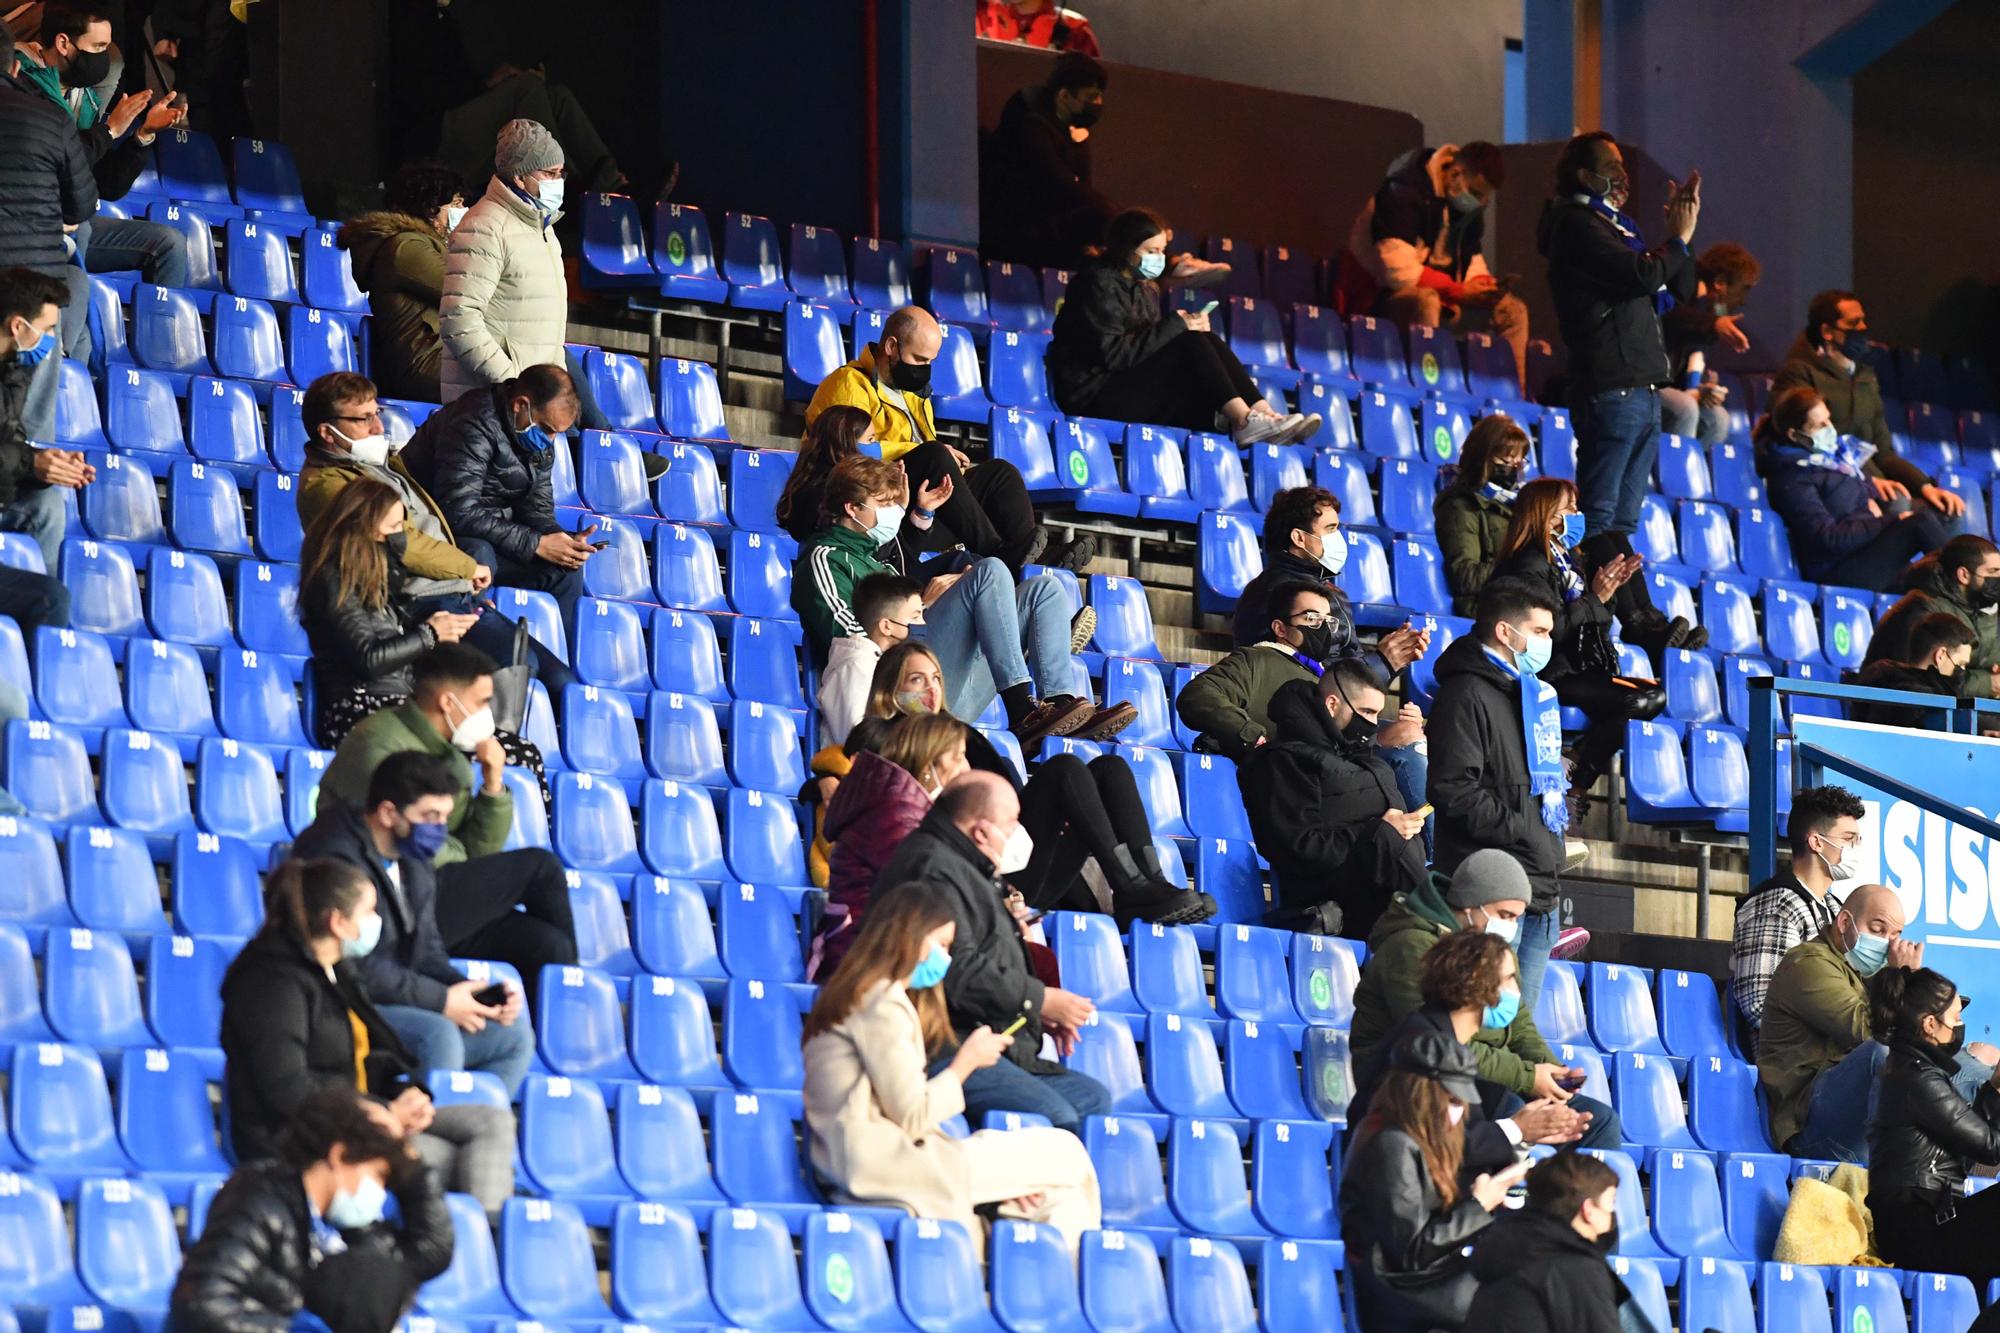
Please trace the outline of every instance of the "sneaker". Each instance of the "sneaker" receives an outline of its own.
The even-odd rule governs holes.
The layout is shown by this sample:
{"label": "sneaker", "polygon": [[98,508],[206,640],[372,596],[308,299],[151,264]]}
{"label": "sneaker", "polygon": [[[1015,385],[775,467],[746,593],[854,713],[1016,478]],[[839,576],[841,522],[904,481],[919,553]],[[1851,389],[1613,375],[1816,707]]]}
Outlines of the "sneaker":
{"label": "sneaker", "polygon": [[1591,853],[1589,846],[1585,843],[1574,840],[1566,840],[1564,861],[1561,873],[1568,873],[1579,868],[1587,862]]}
{"label": "sneaker", "polygon": [[666,474],[669,469],[668,461],[665,456],[651,451],[641,451],[639,455],[646,480],[649,486]]}
{"label": "sneaker", "polygon": [[1560,960],[1568,960],[1582,953],[1590,943],[1591,935],[1588,929],[1580,927],[1570,927],[1562,930],[1557,941],[1550,951],[1550,958]]}
{"label": "sneaker", "polygon": [[1279,444],[1289,444],[1303,442],[1318,434],[1324,424],[1324,416],[1318,413],[1294,414],[1286,420],[1295,420],[1298,424],[1272,441]]}
{"label": "sneaker", "polygon": [[1098,741],[1107,740],[1116,735],[1137,719],[1137,708],[1129,702],[1121,702],[1114,705],[1097,709],[1092,716],[1071,733],[1076,739]]}
{"label": "sneaker", "polygon": [[1228,279],[1232,271],[1231,264],[1206,261],[1190,255],[1183,255],[1164,276],[1167,283],[1191,289],[1201,289],[1221,284]]}
{"label": "sneaker", "polygon": [[1049,735],[1068,735],[1095,713],[1095,705],[1087,699],[1066,697],[1040,703],[1024,718],[1012,728],[1024,751],[1031,753]]}
{"label": "sneaker", "polygon": [[1297,418],[1291,417],[1252,415],[1232,433],[1232,440],[1239,448],[1255,444],[1271,442]]}
{"label": "sneaker", "polygon": [[1047,567],[1065,569],[1081,575],[1098,552],[1095,535],[1088,533],[1076,533],[1066,542],[1051,541],[1045,554],[1046,558],[1040,562]]}
{"label": "sneaker", "polygon": [[1072,617],[1071,628],[1070,647],[1072,656],[1082,653],[1092,640],[1097,623],[1097,616],[1093,607],[1085,606]]}

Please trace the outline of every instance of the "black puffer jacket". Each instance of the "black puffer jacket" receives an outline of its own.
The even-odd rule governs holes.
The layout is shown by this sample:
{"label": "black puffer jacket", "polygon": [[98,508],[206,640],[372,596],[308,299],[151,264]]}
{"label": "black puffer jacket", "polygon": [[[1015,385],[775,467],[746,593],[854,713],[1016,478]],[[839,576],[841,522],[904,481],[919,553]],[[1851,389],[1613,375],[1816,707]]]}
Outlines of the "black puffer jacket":
{"label": "black puffer jacket", "polygon": [[1677,302],[1690,302],[1696,297],[1696,266],[1687,246],[1675,238],[1643,252],[1630,249],[1613,222],[1578,198],[1563,197],[1548,201],[1538,225],[1538,249],[1548,260],[1548,279],[1567,356],[1572,403],[1603,391],[1650,388],[1668,382],[1669,369],[1660,317],[1654,307],[1654,294],[1664,285]]}
{"label": "black puffer jacket", "polygon": [[1466,1325],[1483,1333],[1619,1333],[1619,1305],[1628,1297],[1624,1285],[1607,1263],[1605,1254],[1565,1221],[1534,1210],[1504,1213],[1478,1238],[1472,1258],[1472,1271],[1481,1283]]}
{"label": "black puffer jacket", "polygon": [[39,485],[33,474],[33,451],[29,444],[22,418],[26,398],[33,371],[16,356],[10,356],[0,363],[0,504],[11,503],[21,491]]}
{"label": "black puffer jacket", "polygon": [[1928,1206],[1959,1195],[1971,1164],[2000,1165],[2000,1093],[1989,1084],[1982,1087],[1975,1102],[1969,1105],[1952,1086],[1956,1060],[1909,1041],[1896,1041],[1879,1076],[1875,1113],[1868,1127],[1870,1210],[1919,1203]]}
{"label": "black puffer jacket", "polygon": [[1461,1328],[1478,1286],[1461,1251],[1492,1223],[1492,1215],[1465,1190],[1446,1208],[1417,1143],[1401,1130],[1372,1122],[1362,1124],[1350,1143],[1339,1195],[1341,1223],[1362,1326],[1372,1333],[1425,1333],[1432,1328]]}
{"label": "black puffer jacket", "polygon": [[299,1169],[279,1160],[249,1162],[236,1170],[212,1203],[202,1234],[187,1253],[171,1297],[169,1326],[180,1333],[285,1333],[304,1305],[311,1276],[323,1263],[341,1263],[345,1254],[393,1255],[404,1263],[409,1279],[420,1283],[436,1276],[450,1265],[455,1239],[448,1208],[429,1168],[411,1168],[395,1195],[402,1220],[400,1229],[385,1224],[341,1235],[349,1250],[331,1249],[317,1236]]}
{"label": "black puffer jacket", "polygon": [[[553,452],[529,449],[515,430],[503,385],[471,390],[427,419],[417,430],[401,455],[412,476],[437,500],[458,539],[484,539],[502,556],[523,564],[536,560],[536,548],[542,536],[561,530],[554,513],[552,481]],[[562,440],[552,447],[568,447]]]}
{"label": "black puffer jacket", "polygon": [[66,263],[63,227],[89,221],[95,210],[99,195],[88,159],[71,116],[37,91],[0,75],[0,267],[22,265],[50,268]]}
{"label": "black puffer jacket", "polygon": [[1158,354],[1169,343],[1190,331],[1177,316],[1162,317],[1159,288],[1121,261],[1097,259],[1084,266],[1071,280],[1053,326],[1053,337],[1044,359],[1055,398],[1064,413],[1087,414],[1096,394],[1111,374],[1132,368]]}
{"label": "black puffer jacket", "polygon": [[390,543],[387,552],[389,592],[384,606],[374,609],[351,597],[339,601],[339,572],[330,563],[317,571],[300,593],[300,619],[308,634],[324,707],[358,686],[386,695],[408,696],[412,686],[410,668],[414,662],[437,643],[436,632],[427,624],[407,621],[400,592],[406,577],[400,557],[400,543]]}

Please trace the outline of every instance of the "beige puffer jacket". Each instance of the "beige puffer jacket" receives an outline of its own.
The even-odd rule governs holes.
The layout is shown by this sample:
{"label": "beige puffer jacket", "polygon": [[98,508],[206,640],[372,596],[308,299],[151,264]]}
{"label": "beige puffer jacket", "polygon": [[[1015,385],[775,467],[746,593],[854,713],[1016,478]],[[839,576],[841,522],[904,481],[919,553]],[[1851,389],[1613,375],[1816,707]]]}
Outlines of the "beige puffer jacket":
{"label": "beige puffer jacket", "polygon": [[452,233],[446,263],[439,331],[443,350],[440,369],[441,402],[450,403],[471,389],[497,384],[536,364],[563,364],[567,319],[567,290],[560,244],[536,207],[519,196],[503,179],[497,177]]}

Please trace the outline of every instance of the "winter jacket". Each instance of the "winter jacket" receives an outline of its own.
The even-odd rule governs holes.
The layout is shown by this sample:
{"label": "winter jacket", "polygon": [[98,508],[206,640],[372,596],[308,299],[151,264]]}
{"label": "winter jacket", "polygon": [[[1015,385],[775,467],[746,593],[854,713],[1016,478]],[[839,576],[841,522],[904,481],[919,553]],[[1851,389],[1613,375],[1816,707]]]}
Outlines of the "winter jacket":
{"label": "winter jacket", "polygon": [[1973,630],[1977,638],[1970,667],[1956,679],[1960,697],[1994,697],[1992,668],[2000,662],[2000,617],[1975,610],[1965,589],[1934,554],[1914,563],[1905,578],[1906,593],[1879,622],[1864,659],[1864,667],[1880,661],[1907,661],[1912,633],[1925,616],[1941,613],[1951,615]]}
{"label": "winter jacket", "polygon": [[522,440],[501,386],[469,390],[426,419],[399,455],[410,476],[434,497],[459,540],[485,540],[503,557],[524,565],[536,561],[540,538],[563,529],[555,516],[552,484],[554,449],[569,447],[559,439],[547,450],[535,451]]}
{"label": "winter jacket", "polygon": [[1361,1323],[1371,1333],[1422,1333],[1438,1327],[1461,1328],[1478,1286],[1461,1251],[1492,1223],[1492,1215],[1464,1188],[1447,1208],[1416,1142],[1400,1129],[1372,1121],[1361,1124],[1350,1143],[1339,1191],[1340,1220]]}
{"label": "winter jacket", "polygon": [[[1367,1060],[1389,1032],[1423,1004],[1420,983],[1422,960],[1434,945],[1462,927],[1444,897],[1450,880],[1434,873],[1415,889],[1397,895],[1369,936],[1367,957],[1355,994],[1350,1038],[1353,1061],[1358,1065]],[[1536,1027],[1531,1009],[1524,1005],[1507,1029],[1480,1029],[1469,1043],[1481,1079],[1532,1099],[1536,1063],[1561,1064]]]}
{"label": "winter jacket", "polygon": [[[1865,687],[1929,694],[1955,700],[1959,687],[1958,678],[1947,678],[1930,666],[1917,667],[1898,662],[1884,660],[1864,665],[1855,682]],[[1885,703],[1856,702],[1849,705],[1849,716],[1853,721],[1916,729],[1945,730],[1948,726],[1948,714],[1934,709]]]}
{"label": "winter jacket", "polygon": [[376,887],[378,912],[384,924],[376,948],[354,964],[371,1002],[443,1012],[448,988],[466,979],[452,963],[436,921],[437,881],[432,861],[402,854],[395,859],[396,876],[392,878],[358,807],[343,805],[321,814],[295,841],[291,855],[300,858],[331,858],[365,869]]}
{"label": "winter jacket", "polygon": [[405,575],[394,549],[387,551],[388,577],[387,598],[381,607],[370,607],[354,597],[339,599],[340,571],[331,564],[320,567],[301,590],[298,615],[311,645],[323,716],[335,701],[361,687],[377,694],[408,697],[412,690],[411,666],[438,642],[435,630],[427,623],[411,621],[405,614],[406,601],[400,586]]}
{"label": "winter jacket", "polygon": [[802,545],[793,568],[791,605],[798,611],[815,668],[823,668],[828,664],[830,645],[837,639],[865,633],[852,604],[853,588],[870,574],[896,571],[877,556],[878,545],[867,535],[838,525],[823,527]]}
{"label": "winter jacket", "polygon": [[[1563,579],[1546,552],[1530,545],[1495,563],[1493,577],[1515,577],[1539,586],[1555,600],[1558,608],[1552,633],[1551,661],[1538,674],[1546,683],[1591,670],[1592,666],[1578,657],[1578,643],[1594,643],[1600,672],[1607,663],[1614,667],[1618,658],[1609,637],[1613,616],[1611,608],[1590,591],[1587,577],[1583,591],[1571,599]],[[1581,565],[1572,564],[1582,578]]]}
{"label": "winter jacket", "polygon": [[87,155],[70,115],[38,91],[0,75],[0,267],[23,265],[52,270],[68,261],[63,226],[81,224],[93,217],[99,196]]}
{"label": "winter jacket", "polygon": [[361,1021],[367,1033],[366,1086],[359,1090],[391,1101],[407,1086],[419,1085],[413,1056],[376,1010],[352,961],[337,963],[331,980],[320,963],[288,935],[270,929],[253,938],[228,968],[221,987],[222,1011],[221,1041],[234,1150],[239,1162],[275,1155],[294,1110],[308,1095],[329,1088],[358,1088],[355,1035],[350,1016]]}
{"label": "winter jacket", "polygon": [[54,66],[44,64],[24,47],[16,49],[20,64],[16,77],[23,87],[40,92],[69,117],[75,125],[101,199],[116,200],[123,197],[152,160],[149,144],[140,144],[136,121],[124,136],[114,136],[104,119],[98,89],[66,88]]}
{"label": "winter jacket", "polygon": [[820,932],[814,946],[817,957],[813,975],[818,978],[829,976],[858,933],[866,906],[882,871],[904,839],[921,824],[931,807],[931,799],[916,779],[904,769],[872,752],[858,753],[827,807],[824,834],[833,845],[829,860],[828,899]]}
{"label": "winter jacket", "polygon": [[442,1273],[450,1264],[456,1239],[451,1218],[436,1177],[427,1166],[412,1166],[394,1195],[401,1225],[378,1224],[363,1231],[339,1233],[339,1245],[315,1219],[298,1167],[274,1160],[247,1162],[235,1170],[211,1203],[200,1237],[190,1245],[172,1291],[168,1327],[180,1333],[288,1333],[305,1306],[312,1275],[326,1262],[337,1268],[348,1254],[389,1254],[403,1261],[411,1288]]}
{"label": "winter jacket", "polygon": [[1319,677],[1299,659],[1291,647],[1273,641],[1239,649],[1196,675],[1175,700],[1180,721],[1197,734],[1196,751],[1219,753],[1239,763],[1256,750],[1259,741],[1268,739],[1271,731],[1270,704],[1279,688],[1294,681],[1315,685]]}
{"label": "winter jacket", "polygon": [[[1410,1012],[1374,1046],[1366,1058],[1353,1059],[1353,1089],[1347,1112],[1350,1138],[1366,1120],[1374,1091],[1387,1070],[1390,1051],[1424,1033],[1456,1038],[1449,1012],[1425,1005]],[[1461,1166],[1461,1182],[1468,1183],[1479,1174],[1503,1170],[1515,1163],[1518,1154],[1511,1137],[1498,1123],[1487,1118],[1479,1104],[1468,1105],[1463,1123],[1465,1148]]]}
{"label": "winter jacket", "polygon": [[[870,341],[851,362],[827,376],[816,389],[804,415],[808,429],[826,409],[836,406],[856,407],[871,416],[883,459],[893,460],[910,451],[916,444],[938,438],[933,408],[929,395],[906,394],[886,384],[878,376],[881,353],[880,345]],[[793,522],[817,526],[817,497],[813,497],[814,513],[796,514]]]}
{"label": "winter jacket", "polygon": [[1879,376],[1866,362],[1856,362],[1852,375],[1831,364],[1802,333],[1787,351],[1786,359],[1773,378],[1771,396],[1798,385],[1813,388],[1826,403],[1837,431],[1874,445],[1876,451],[1866,466],[1866,472],[1903,484],[1914,495],[1932,480],[1922,469],[1898,455],[1886,416]]}
{"label": "winter jacket", "polygon": [[1468,276],[1487,272],[1483,252],[1486,208],[1458,214],[1436,190],[1433,176],[1458,149],[1453,144],[1437,148],[1421,147],[1409,150],[1391,163],[1387,176],[1358,217],[1349,240],[1349,250],[1385,292],[1420,286],[1437,288],[1447,305],[1463,301],[1462,284]]}
{"label": "winter jacket", "polygon": [[1870,1037],[1869,1012],[1865,983],[1830,928],[1791,950],[1775,970],[1766,994],[1758,1045],[1757,1071],[1767,1104],[1772,1142],[1784,1150],[1804,1125],[1815,1080]]}
{"label": "winter jacket", "polygon": [[1117,206],[1093,188],[1089,141],[1073,139],[1068,127],[1056,118],[1051,97],[1044,87],[1034,86],[1015,92],[1004,105],[999,120],[980,145],[980,231],[982,252],[989,257],[1042,266],[1074,267],[1083,256],[1073,246],[1074,227],[1062,225],[1072,218],[1095,214],[1107,221],[1117,212]]}
{"label": "winter jacket", "polygon": [[1362,644],[1357,633],[1350,602],[1317,562],[1288,552],[1266,553],[1264,569],[1250,581],[1239,596],[1232,627],[1235,648],[1242,649],[1269,640],[1272,626],[1266,612],[1271,589],[1282,583],[1300,581],[1322,585],[1330,601],[1329,623],[1333,647],[1322,668],[1336,661],[1365,657],[1385,679],[1393,679],[1396,673],[1380,653]]}
{"label": "winter jacket", "polygon": [[[1272,741],[1250,753],[1237,772],[1256,845],[1270,864],[1279,899],[1287,907],[1307,907],[1332,899],[1378,895],[1383,898],[1420,884],[1424,877],[1424,848],[1420,839],[1400,839],[1393,859],[1373,855],[1383,813],[1404,808],[1394,771],[1369,745],[1350,746],[1341,739],[1317,694],[1317,683],[1300,680],[1281,685],[1270,701]],[[1371,873],[1381,881],[1367,886],[1372,895],[1346,894],[1356,876]]]}
{"label": "winter jacket", "polygon": [[1510,505],[1473,490],[1454,486],[1439,493],[1433,504],[1436,537],[1444,562],[1445,582],[1453,598],[1453,613],[1463,617],[1473,617],[1477,594],[1494,575],[1494,567],[1512,515]]}
{"label": "winter jacket", "polygon": [[452,402],[473,388],[499,384],[535,364],[564,365],[568,298],[561,247],[552,228],[562,213],[545,215],[502,178],[495,177],[450,236],[438,327],[441,344],[439,375],[441,401]]}
{"label": "winter jacket", "polygon": [[1894,1042],[1878,1078],[1875,1111],[1868,1125],[1870,1206],[1921,1204],[1935,1205],[1959,1197],[1972,1164],[2000,1165],[2000,1095],[1989,1082],[1969,1105],[1951,1082],[1958,1067],[1954,1057],[1942,1055],[1934,1048],[1903,1039]]}
{"label": "winter jacket", "polygon": [[1564,839],[1546,826],[1529,777],[1518,682],[1493,659],[1478,640],[1469,635],[1454,641],[1439,657],[1435,672],[1438,684],[1426,730],[1429,741],[1428,801],[1434,805],[1434,869],[1449,876],[1471,852],[1492,846],[1513,854],[1527,873],[1533,890],[1533,912],[1548,912],[1557,905],[1557,879],[1564,857]]}
{"label": "winter jacket", "polygon": [[1501,1211],[1494,1225],[1481,1234],[1473,1249],[1472,1272],[1481,1284],[1465,1326],[1483,1333],[1620,1333],[1619,1307],[1630,1294],[1606,1261],[1606,1252],[1579,1234],[1569,1222],[1529,1208],[1516,1212]]}
{"label": "winter jacket", "polygon": [[43,484],[35,478],[33,469],[34,451],[30,446],[22,416],[33,371],[16,356],[11,355],[0,361],[0,504],[10,503],[25,491],[41,488]]}
{"label": "winter jacket", "polygon": [[359,806],[365,801],[371,776],[382,761],[394,753],[417,750],[446,760],[452,767],[460,792],[448,822],[452,835],[433,863],[440,866],[501,851],[513,822],[513,797],[504,785],[496,795],[474,789],[474,774],[469,757],[451,744],[413,702],[379,710],[355,725],[337,748],[320,780],[315,815],[322,816],[341,805]]}
{"label": "winter jacket", "polygon": [[405,214],[378,211],[361,214],[341,226],[336,243],[351,253],[355,284],[369,295],[374,334],[374,376],[382,391],[390,396],[428,402],[439,402],[441,347],[439,335],[440,308],[445,282],[446,239],[430,222]]}
{"label": "winter jacket", "polygon": [[412,478],[400,451],[392,452],[383,468],[369,466],[346,454],[337,454],[315,443],[309,444],[295,494],[301,527],[309,528],[319,514],[352,482],[366,477],[393,486],[403,498],[406,512],[406,540],[402,563],[410,580],[405,590],[411,598],[469,592],[478,562],[457,547],[449,525],[438,502]]}
{"label": "winter jacket", "polygon": [[1179,317],[1162,317],[1158,286],[1141,278],[1124,262],[1098,258],[1085,265],[1071,280],[1054,322],[1052,339],[1044,358],[1055,400],[1065,414],[1088,414],[1098,391],[1112,374],[1133,368],[1159,354],[1172,340],[1191,332]]}
{"label": "winter jacket", "polygon": [[1769,439],[1758,441],[1757,469],[1765,481],[1769,506],[1780,516],[1801,572],[1807,579],[1820,580],[1841,558],[1865,546],[1900,521],[1895,517],[1869,511],[1874,492],[1865,478],[1831,467],[1799,465],[1808,455],[1802,448],[1777,446]]}
{"label": "winter jacket", "polygon": [[1669,380],[1670,372],[1654,296],[1663,287],[1680,303],[1695,299],[1697,269],[1686,244],[1675,237],[1642,253],[1630,249],[1614,224],[1577,195],[1549,200],[1538,223],[1538,249],[1548,260],[1548,278],[1568,359],[1571,403],[1607,391],[1653,388]]}

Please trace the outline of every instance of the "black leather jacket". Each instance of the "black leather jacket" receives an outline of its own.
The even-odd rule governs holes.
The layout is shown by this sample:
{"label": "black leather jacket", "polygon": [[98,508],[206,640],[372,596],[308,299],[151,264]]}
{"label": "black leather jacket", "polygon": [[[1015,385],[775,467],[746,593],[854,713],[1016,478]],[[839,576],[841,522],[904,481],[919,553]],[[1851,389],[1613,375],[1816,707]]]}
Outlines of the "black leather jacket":
{"label": "black leather jacket", "polygon": [[300,619],[310,639],[323,708],[358,685],[384,695],[408,696],[412,690],[411,665],[438,641],[428,624],[406,620],[402,587],[408,579],[400,558],[400,544],[391,544],[387,552],[389,595],[384,606],[372,609],[353,598],[339,600],[339,571],[330,564],[317,571],[300,593]]}
{"label": "black leather jacket", "polygon": [[1462,1252],[1493,1220],[1467,1189],[1446,1209],[1416,1142],[1400,1129],[1364,1122],[1353,1137],[1339,1194],[1341,1223],[1364,1326],[1385,1333],[1413,1333],[1441,1326],[1461,1328],[1478,1285]]}
{"label": "black leather jacket", "polygon": [[[528,448],[514,428],[504,386],[473,389],[425,420],[400,455],[412,475],[437,501],[458,540],[477,539],[489,542],[500,555],[522,565],[535,561],[540,537],[562,529],[553,512],[553,451]],[[568,448],[566,441],[557,441],[552,448]]]}
{"label": "black leather jacket", "polygon": [[1898,1040],[1879,1076],[1876,1111],[1868,1129],[1870,1209],[1919,1202],[1933,1204],[1959,1194],[1968,1173],[1968,1163],[2000,1164],[2000,1094],[1989,1084],[1981,1089],[1975,1102],[1969,1105],[1951,1084],[1956,1062],[1924,1046]]}
{"label": "black leather jacket", "polygon": [[1160,353],[1167,344],[1188,331],[1179,317],[1162,316],[1158,286],[1141,278],[1127,265],[1102,259],[1089,262],[1073,277],[1055,322],[1045,364],[1056,401],[1065,413],[1085,414],[1111,375],[1130,369]]}

